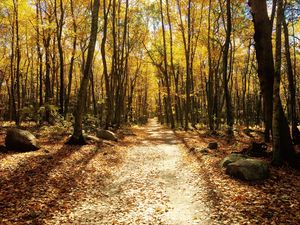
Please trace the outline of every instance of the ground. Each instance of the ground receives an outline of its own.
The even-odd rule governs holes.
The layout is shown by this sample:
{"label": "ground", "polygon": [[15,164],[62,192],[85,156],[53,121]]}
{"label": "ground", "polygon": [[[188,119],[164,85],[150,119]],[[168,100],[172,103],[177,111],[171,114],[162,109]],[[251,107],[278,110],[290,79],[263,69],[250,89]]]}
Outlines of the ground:
{"label": "ground", "polygon": [[[128,136],[117,142],[92,143],[83,147],[72,147],[63,144],[67,138],[66,134],[45,136],[42,132],[36,132],[40,137],[42,147],[39,151],[26,153],[0,153],[0,224],[168,224],[172,225],[181,224],[294,224],[300,223],[300,197],[299,193],[300,187],[299,172],[286,167],[271,169],[271,178],[264,182],[250,183],[236,180],[226,175],[219,165],[220,160],[229,152],[237,150],[248,144],[251,138],[239,134],[237,139],[229,142],[221,136],[216,137],[197,131],[184,132],[167,129],[158,124],[153,118],[146,126],[130,128],[136,136]],[[206,146],[211,141],[218,141],[220,146],[218,150],[212,150],[207,154],[195,154],[189,150],[193,147],[201,148]],[[3,142],[3,132],[0,141]]]}

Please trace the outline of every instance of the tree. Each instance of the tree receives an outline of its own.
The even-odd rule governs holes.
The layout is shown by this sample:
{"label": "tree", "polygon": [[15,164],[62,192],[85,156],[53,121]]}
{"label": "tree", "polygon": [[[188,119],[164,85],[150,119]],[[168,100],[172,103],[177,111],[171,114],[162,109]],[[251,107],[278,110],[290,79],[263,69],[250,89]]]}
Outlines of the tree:
{"label": "tree", "polygon": [[[272,121],[273,143],[273,163],[276,165],[280,165],[285,160],[292,161],[293,150],[288,123],[284,114],[280,97],[281,50],[281,34],[282,10],[282,0],[278,0],[278,6],[276,24],[276,55],[275,59],[276,63],[274,70],[273,53],[272,55],[271,27],[271,23],[268,17],[267,10],[266,1],[254,0],[250,0],[249,3],[253,17],[255,32],[254,38],[255,42],[256,54],[258,66],[258,73],[264,98],[265,114],[271,114]],[[268,132],[268,128],[270,121],[265,116],[266,124],[266,135]],[[270,93],[274,93],[274,97],[270,97]],[[269,112],[270,105],[272,105],[272,111]],[[271,87],[273,89],[267,89]],[[272,104],[274,99],[274,105]]]}
{"label": "tree", "polygon": [[82,129],[82,125],[84,110],[84,106],[86,102],[87,96],[87,89],[91,72],[94,54],[97,39],[98,29],[98,17],[100,5],[100,0],[94,0],[92,10],[92,14],[90,38],[88,49],[87,57],[84,68],[83,75],[81,82],[80,89],[78,95],[76,107],[74,113],[74,120],[75,118],[74,126],[74,130],[72,135],[69,141],[67,142],[70,144],[77,144],[79,145],[86,144],[85,138],[83,136]]}
{"label": "tree", "polygon": [[175,127],[175,125],[174,118],[172,110],[171,93],[170,87],[171,85],[169,79],[170,81],[168,69],[167,51],[166,38],[165,25],[164,20],[163,7],[162,0],[160,0],[160,10],[161,18],[162,30],[163,48],[163,59],[164,65],[162,73],[163,73],[165,81],[165,85],[167,90],[166,107],[166,112],[168,119],[169,122],[170,120],[171,128],[174,129]]}
{"label": "tree", "polygon": [[233,126],[234,122],[232,106],[231,99],[228,87],[228,53],[229,49],[231,32],[232,28],[231,21],[231,7],[230,0],[226,0],[226,13],[227,19],[226,38],[223,53],[223,78],[224,90],[226,106],[226,116],[228,129],[227,131],[230,136],[233,135]]}
{"label": "tree", "polygon": [[291,121],[292,129],[292,134],[293,142],[297,145],[300,141],[300,132],[297,126],[298,122],[297,120],[296,109],[296,93],[295,89],[294,72],[292,66],[291,55],[290,51],[289,36],[288,25],[285,19],[283,19],[282,22],[283,26],[284,38],[285,53],[287,68],[288,85],[289,93],[289,108]]}

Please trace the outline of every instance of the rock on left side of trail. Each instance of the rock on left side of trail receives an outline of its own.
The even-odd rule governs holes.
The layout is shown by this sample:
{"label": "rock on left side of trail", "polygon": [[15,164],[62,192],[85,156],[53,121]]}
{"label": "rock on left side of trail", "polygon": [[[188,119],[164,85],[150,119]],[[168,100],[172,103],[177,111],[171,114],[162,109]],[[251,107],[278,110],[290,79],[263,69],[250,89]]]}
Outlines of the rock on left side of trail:
{"label": "rock on left side of trail", "polygon": [[28,131],[15,128],[11,128],[13,129],[8,129],[6,134],[5,143],[7,150],[22,152],[30,151],[34,151],[40,149],[40,147],[36,138],[33,134]]}
{"label": "rock on left side of trail", "polygon": [[112,131],[100,129],[100,130],[97,131],[97,137],[107,140],[114,141],[118,141],[118,139],[115,133],[112,132]]}

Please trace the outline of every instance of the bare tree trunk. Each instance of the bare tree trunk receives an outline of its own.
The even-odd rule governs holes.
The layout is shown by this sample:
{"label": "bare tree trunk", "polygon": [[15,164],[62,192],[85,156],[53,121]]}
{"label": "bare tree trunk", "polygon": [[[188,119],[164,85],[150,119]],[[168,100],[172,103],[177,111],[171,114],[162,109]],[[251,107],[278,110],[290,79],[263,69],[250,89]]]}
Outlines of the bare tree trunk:
{"label": "bare tree trunk", "polygon": [[95,48],[97,39],[98,29],[98,17],[100,5],[100,0],[94,0],[92,12],[92,18],[90,38],[87,57],[84,69],[83,77],[82,78],[76,106],[74,114],[75,123],[74,124],[74,129],[73,134],[68,142],[70,144],[74,144],[81,145],[86,144],[86,142],[83,136],[82,129],[82,125],[84,109],[84,106],[87,99],[87,89],[91,72]]}
{"label": "bare tree trunk", "polygon": [[214,130],[215,129],[214,122],[213,114],[214,102],[213,104],[214,98],[214,88],[213,90],[214,78],[212,69],[211,48],[211,12],[212,2],[213,1],[209,0],[208,25],[207,43],[208,59],[208,73],[207,92],[208,116],[209,122],[209,126],[210,130]]}
{"label": "bare tree trunk", "polygon": [[43,104],[43,99],[42,92],[43,86],[42,88],[43,80],[43,56],[41,51],[40,40],[40,30],[39,26],[40,26],[40,6],[40,2],[39,0],[36,4],[36,14],[37,30],[36,28],[37,34],[37,41],[36,39],[37,46],[37,52],[39,61],[38,62],[39,68],[38,73],[39,71],[39,77],[40,89],[40,93],[39,98],[40,96],[39,103],[40,108]]}
{"label": "bare tree trunk", "polygon": [[164,19],[163,10],[162,0],[160,0],[160,10],[162,27],[163,37],[164,55],[163,54],[164,62],[164,69],[163,74],[165,79],[165,83],[167,90],[166,107],[166,111],[167,115],[166,115],[170,120],[172,130],[173,129],[175,128],[175,124],[172,109],[171,90],[170,85],[168,69],[167,52],[166,38],[165,29]]}
{"label": "bare tree trunk", "polygon": [[228,53],[229,49],[231,32],[232,28],[231,21],[231,7],[230,0],[227,0],[226,3],[227,26],[226,33],[226,37],[223,54],[223,78],[224,90],[226,106],[226,116],[228,129],[227,131],[229,136],[233,136],[233,126],[234,122],[232,105],[231,100],[231,98],[228,86],[228,71],[227,73],[228,67]]}
{"label": "bare tree trunk", "polygon": [[258,66],[258,73],[263,99],[264,118],[265,126],[265,141],[270,143],[270,132],[272,127],[273,97],[274,71],[274,66],[272,48],[272,28],[271,23],[268,17],[267,11],[266,0],[249,0],[249,3],[253,17],[254,26],[255,30],[254,38],[255,42],[256,55]]}
{"label": "bare tree trunk", "polygon": [[[280,96],[280,84],[281,62],[281,28],[283,15],[282,10],[282,0],[278,0],[278,6],[276,26],[276,65],[274,71],[274,66],[272,50],[271,31],[271,24],[267,12],[266,1],[256,0],[250,0],[249,2],[254,20],[255,33],[254,37],[256,44],[256,53],[258,65],[258,72],[264,97],[264,101],[268,100],[273,104],[273,99],[266,98],[270,91],[265,87],[274,87],[272,88],[274,95],[274,104],[271,111],[272,116],[273,148],[273,163],[276,165],[280,165],[284,161],[293,162],[293,148],[288,124],[282,106]],[[269,107],[270,102],[264,106]]]}
{"label": "bare tree trunk", "polygon": [[108,128],[109,127],[111,123],[112,109],[112,98],[110,85],[110,81],[108,71],[106,56],[106,43],[107,35],[108,21],[108,17],[111,6],[111,0],[109,0],[109,3],[107,8],[106,5],[106,0],[103,0],[103,26],[103,35],[101,43],[101,52],[103,67],[103,73],[105,81],[106,97],[106,128]]}
{"label": "bare tree trunk", "polygon": [[58,2],[55,0],[55,13],[57,28],[57,41],[59,56],[60,77],[60,90],[59,94],[60,110],[60,114],[63,115],[64,113],[64,98],[65,94],[64,79],[64,57],[62,43],[62,34],[64,22],[64,11],[63,4],[62,0],[59,0],[59,3],[60,15],[58,19],[57,7],[56,3]]}
{"label": "bare tree trunk", "polygon": [[20,45],[19,26],[19,2],[18,0],[14,0],[13,2],[14,8],[14,12],[15,32],[14,30],[12,31],[16,33],[15,34],[16,41],[15,46],[15,54],[14,54],[16,58],[15,76],[16,80],[16,91],[17,98],[16,104],[14,99],[14,117],[16,125],[19,126],[20,124],[20,114],[19,116],[21,105],[20,86],[20,76],[21,78],[20,67],[21,56]]}
{"label": "bare tree trunk", "polygon": [[288,88],[289,86],[289,101],[290,115],[292,127],[292,134],[293,142],[296,144],[300,143],[300,134],[299,130],[297,126],[298,120],[297,122],[296,107],[296,97],[295,99],[296,94],[295,87],[294,74],[292,66],[290,50],[289,43],[289,39],[288,26],[285,20],[286,19],[283,19],[283,23],[285,43],[285,54],[287,66]]}
{"label": "bare tree trunk", "polygon": [[74,5],[73,0],[70,0],[71,15],[72,15],[73,26],[74,36],[75,34],[73,41],[73,46],[70,63],[68,78],[68,83],[67,94],[65,100],[65,109],[64,113],[65,117],[66,118],[69,108],[69,104],[71,92],[72,82],[73,74],[73,70],[74,66],[75,58],[77,43],[77,25],[74,13]]}

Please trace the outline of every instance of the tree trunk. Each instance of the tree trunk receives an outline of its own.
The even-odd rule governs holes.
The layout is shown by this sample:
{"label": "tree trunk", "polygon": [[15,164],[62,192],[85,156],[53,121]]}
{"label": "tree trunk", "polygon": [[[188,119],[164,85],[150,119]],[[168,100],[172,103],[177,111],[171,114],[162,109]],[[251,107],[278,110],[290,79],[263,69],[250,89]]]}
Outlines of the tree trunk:
{"label": "tree trunk", "polygon": [[106,97],[106,129],[110,126],[111,122],[112,110],[112,98],[111,94],[110,81],[108,71],[106,56],[106,43],[107,35],[108,21],[108,17],[111,5],[111,0],[109,0],[109,4],[107,8],[106,7],[106,0],[103,0],[103,26],[103,35],[101,43],[101,52],[103,67],[103,73],[105,81]]}
{"label": "tree trunk", "polygon": [[[250,0],[249,3],[253,15],[255,32],[254,39],[256,43],[255,47],[258,65],[258,72],[264,101],[265,111],[265,120],[267,119],[266,115],[271,114],[272,121],[267,120],[267,129],[270,124],[272,125],[273,139],[273,162],[275,165],[279,165],[285,160],[291,162],[293,161],[293,148],[289,128],[282,106],[280,96],[280,82],[281,60],[281,34],[282,10],[282,0],[278,0],[278,4],[276,38],[276,67],[274,71],[274,66],[272,50],[271,31],[271,23],[268,17],[267,10],[266,1],[256,0]],[[274,107],[273,104],[273,99],[269,96],[271,92],[274,93]],[[272,105],[272,111],[269,112],[270,105]],[[267,89],[271,87],[273,89]]]}
{"label": "tree trunk", "polygon": [[67,94],[65,100],[65,109],[64,114],[66,119],[67,113],[68,115],[70,97],[71,93],[72,82],[73,74],[73,70],[74,66],[75,58],[77,43],[77,25],[74,13],[74,9],[73,0],[70,0],[71,16],[72,14],[73,28],[74,34],[75,36],[73,40],[73,46],[71,58],[70,63],[68,78],[68,83]]}
{"label": "tree trunk", "polygon": [[255,32],[254,36],[255,44],[256,55],[258,66],[258,74],[263,97],[264,120],[265,124],[265,141],[270,143],[270,133],[272,126],[273,99],[274,68],[273,56],[272,49],[272,28],[271,23],[268,17],[266,2],[265,0],[249,0],[249,5],[250,5],[253,18]]}
{"label": "tree trunk", "polygon": [[283,23],[285,43],[285,53],[287,68],[288,85],[289,91],[289,102],[288,102],[290,110],[290,116],[292,127],[292,135],[293,141],[296,145],[300,143],[300,133],[298,128],[297,125],[298,124],[296,112],[296,94],[295,87],[294,74],[292,66],[290,50],[289,43],[289,39],[288,26],[285,20],[286,19],[283,19]]}
{"label": "tree trunk", "polygon": [[56,3],[57,1],[55,0],[55,12],[57,28],[57,34],[56,32],[57,38],[57,43],[59,55],[59,59],[60,75],[60,89],[59,94],[60,110],[60,114],[63,115],[64,113],[64,98],[65,94],[64,79],[64,58],[62,42],[62,34],[64,21],[64,11],[63,4],[62,0],[59,0],[60,15],[59,19],[58,16]]}
{"label": "tree trunk", "polygon": [[73,135],[72,136],[68,142],[70,144],[74,144],[81,145],[86,144],[86,142],[83,136],[82,129],[82,125],[84,109],[84,106],[87,99],[87,89],[91,72],[95,48],[97,39],[98,29],[98,17],[100,4],[100,0],[94,0],[92,12],[92,18],[90,38],[87,57],[84,69],[83,77],[82,78],[76,106],[74,114],[74,119],[75,119]]}
{"label": "tree trunk", "polygon": [[163,39],[163,47],[164,51],[163,55],[164,63],[164,69],[163,73],[165,80],[165,84],[167,89],[166,108],[166,115],[169,119],[170,120],[171,128],[173,129],[175,128],[175,124],[173,115],[172,104],[170,83],[169,78],[168,67],[167,54],[167,50],[165,28],[164,20],[163,9],[162,0],[160,0],[160,10],[162,27]]}
{"label": "tree trunk", "polygon": [[228,129],[227,131],[229,136],[233,136],[233,126],[234,122],[231,98],[228,86],[229,81],[228,80],[228,71],[227,73],[228,67],[228,53],[229,49],[231,32],[232,28],[231,21],[231,7],[230,0],[227,0],[226,3],[227,26],[226,33],[226,37],[223,54],[223,78],[224,90],[226,106],[226,116]]}

